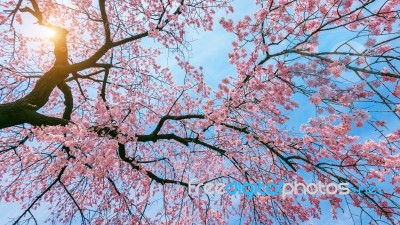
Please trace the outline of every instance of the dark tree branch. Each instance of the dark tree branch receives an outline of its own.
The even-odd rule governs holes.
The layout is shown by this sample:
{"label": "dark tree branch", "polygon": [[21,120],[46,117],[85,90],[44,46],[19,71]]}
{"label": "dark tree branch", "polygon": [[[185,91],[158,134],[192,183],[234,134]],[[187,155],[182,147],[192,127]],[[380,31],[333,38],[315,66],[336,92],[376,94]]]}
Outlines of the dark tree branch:
{"label": "dark tree branch", "polygon": [[[9,17],[7,18],[12,17],[11,20],[11,26],[12,28],[13,24],[15,17],[16,14],[20,8],[22,3],[22,0],[19,0],[16,6],[10,13],[8,16]],[[1,22],[0,25],[2,25]]]}
{"label": "dark tree branch", "polygon": [[[106,41],[94,54],[85,60],[75,64],[69,65],[68,60],[67,38],[68,30],[58,26],[48,23],[43,16],[38,4],[35,0],[31,0],[32,8],[26,7],[19,10],[22,12],[27,12],[31,14],[37,19],[39,24],[55,31],[56,35],[52,40],[55,46],[54,51],[56,60],[52,68],[41,77],[37,82],[33,90],[23,98],[11,103],[0,104],[0,129],[9,127],[25,123],[29,123],[32,125],[63,125],[67,124],[66,119],[70,119],[71,103],[68,90],[62,90],[66,100],[66,110],[63,117],[65,119],[60,119],[49,117],[39,114],[34,114],[37,121],[24,117],[28,114],[32,114],[44,106],[48,101],[50,95],[55,87],[63,83],[70,73],[75,73],[79,71],[98,66],[97,61],[103,57],[110,49],[148,36],[148,31],[135,35],[126,38],[116,42],[112,42],[110,36],[110,29],[105,8],[105,0],[99,0],[101,13],[105,31]],[[179,6],[175,13],[180,14]],[[170,21],[167,19],[166,24]]]}
{"label": "dark tree branch", "polygon": [[170,120],[180,120],[196,118],[200,119],[204,119],[205,117],[204,115],[198,114],[191,114],[187,115],[177,116],[167,115],[161,118],[159,122],[156,127],[152,133],[153,135],[157,135],[158,133],[161,129],[165,121]]}
{"label": "dark tree branch", "polygon": [[[27,7],[19,10],[22,12],[29,12],[37,19],[39,24],[54,30],[56,34],[52,41],[55,47],[54,48],[55,62],[52,68],[39,79],[31,92],[24,97],[14,102],[4,104],[0,104],[0,129],[9,127],[25,123],[29,123],[32,125],[65,125],[70,118],[73,103],[72,94],[68,86],[64,85],[63,84],[69,73],[63,68],[68,65],[68,54],[66,36],[68,32],[66,29],[47,23],[43,17],[38,5],[35,0],[31,0],[31,2],[33,9]],[[48,102],[50,95],[57,85],[64,94],[66,109],[64,113],[63,119],[50,117],[37,113],[36,111],[43,107]]]}
{"label": "dark tree branch", "polygon": [[35,126],[40,126],[45,125],[52,126],[61,125],[65,125],[69,123],[69,120],[60,118],[50,117],[39,113],[34,110],[38,107],[36,106],[27,104],[23,102],[13,102],[15,103],[0,104],[0,129],[2,129],[25,123],[28,123]]}
{"label": "dark tree branch", "polygon": [[105,37],[105,42],[108,43],[106,44],[111,43],[111,39],[110,28],[108,18],[105,7],[105,1],[107,0],[99,0],[99,5],[101,14],[102,22],[104,27]]}
{"label": "dark tree branch", "polygon": [[13,225],[19,224],[19,222],[23,216],[30,211],[33,206],[44,196],[47,192],[51,190],[51,189],[56,183],[60,181],[61,177],[64,172],[66,168],[67,167],[63,167],[59,173],[57,177],[42,193],[37,196],[34,200],[24,211],[14,222]]}
{"label": "dark tree branch", "polygon": [[58,85],[58,87],[62,92],[64,95],[64,100],[65,108],[63,116],[63,119],[67,120],[71,120],[71,116],[73,107],[73,96],[71,90],[71,89],[65,82],[63,83]]}
{"label": "dark tree branch", "polygon": [[[145,170],[145,172],[149,177],[150,178],[158,183],[163,185],[168,184],[179,184],[183,186],[188,187],[188,183],[180,181],[162,178],[158,176],[152,172],[147,170]],[[120,143],[118,143],[118,149],[119,157],[120,157],[122,161],[129,163],[133,169],[140,171],[142,171],[141,167],[132,159],[131,159],[126,156],[126,152],[125,145]]]}

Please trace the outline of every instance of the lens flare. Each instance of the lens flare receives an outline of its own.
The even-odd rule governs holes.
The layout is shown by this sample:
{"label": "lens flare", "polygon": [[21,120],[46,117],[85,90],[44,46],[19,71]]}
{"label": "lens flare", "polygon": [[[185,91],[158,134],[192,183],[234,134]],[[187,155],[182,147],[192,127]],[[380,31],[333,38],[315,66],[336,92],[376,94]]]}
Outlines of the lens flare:
{"label": "lens flare", "polygon": [[48,38],[52,38],[55,34],[56,32],[53,30],[48,28],[44,28],[43,31],[43,36]]}

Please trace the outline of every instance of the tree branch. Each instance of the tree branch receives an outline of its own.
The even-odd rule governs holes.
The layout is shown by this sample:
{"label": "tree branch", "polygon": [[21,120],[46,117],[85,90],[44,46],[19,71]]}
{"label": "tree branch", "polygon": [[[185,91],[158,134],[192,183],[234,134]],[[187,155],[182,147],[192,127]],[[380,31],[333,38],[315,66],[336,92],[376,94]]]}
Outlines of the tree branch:
{"label": "tree branch", "polygon": [[60,182],[61,177],[64,172],[66,168],[67,167],[63,167],[59,173],[56,179],[40,194],[35,198],[33,202],[29,205],[27,209],[25,209],[23,213],[14,221],[13,225],[19,224],[18,223],[25,214],[29,212],[32,207],[54,186],[59,180]]}

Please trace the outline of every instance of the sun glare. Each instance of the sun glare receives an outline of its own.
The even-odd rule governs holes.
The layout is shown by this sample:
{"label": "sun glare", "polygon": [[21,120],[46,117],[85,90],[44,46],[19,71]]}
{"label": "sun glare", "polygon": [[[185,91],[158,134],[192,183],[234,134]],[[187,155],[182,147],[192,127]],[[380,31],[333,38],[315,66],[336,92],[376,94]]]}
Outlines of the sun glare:
{"label": "sun glare", "polygon": [[40,38],[47,39],[54,37],[55,33],[55,31],[51,29],[41,26],[38,27],[32,30],[32,35]]}
{"label": "sun glare", "polygon": [[55,31],[51,29],[48,28],[44,28],[43,31],[43,36],[46,36],[44,37],[50,38],[54,36],[55,35]]}

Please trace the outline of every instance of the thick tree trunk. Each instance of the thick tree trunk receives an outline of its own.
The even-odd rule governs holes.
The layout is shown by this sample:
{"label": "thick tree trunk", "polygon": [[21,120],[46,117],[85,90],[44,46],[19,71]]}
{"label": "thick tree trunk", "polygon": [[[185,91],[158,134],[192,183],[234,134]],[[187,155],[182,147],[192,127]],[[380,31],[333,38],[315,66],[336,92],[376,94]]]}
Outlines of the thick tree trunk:
{"label": "thick tree trunk", "polygon": [[[34,9],[26,8],[20,11],[28,11],[38,19],[39,24],[46,26],[51,29],[53,29],[56,33],[52,40],[55,46],[54,51],[55,61],[53,67],[39,79],[30,93],[24,97],[14,102],[0,104],[0,129],[22,124],[27,123],[37,126],[46,125],[66,125],[70,119],[70,115],[72,111],[73,103],[71,91],[64,81],[68,76],[69,73],[67,69],[68,63],[68,54],[66,37],[68,33],[66,29],[46,23],[43,19],[42,15],[35,1],[32,2]],[[36,112],[48,102],[50,94],[58,86],[63,93],[64,93],[66,109],[62,119],[60,118],[49,117]]]}
{"label": "thick tree trunk", "polygon": [[44,106],[47,102],[51,93],[57,85],[62,84],[68,75],[68,72],[63,71],[62,67],[53,67],[50,71],[46,72],[37,82],[33,90],[27,95],[21,99],[14,102],[4,104],[0,104],[0,129],[9,127],[25,123],[30,123],[30,124],[39,126],[42,125],[64,125],[68,123],[68,120],[65,119],[49,117],[36,112],[38,110]]}

